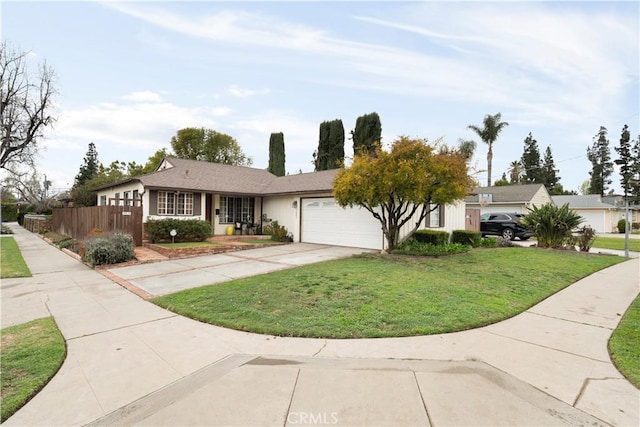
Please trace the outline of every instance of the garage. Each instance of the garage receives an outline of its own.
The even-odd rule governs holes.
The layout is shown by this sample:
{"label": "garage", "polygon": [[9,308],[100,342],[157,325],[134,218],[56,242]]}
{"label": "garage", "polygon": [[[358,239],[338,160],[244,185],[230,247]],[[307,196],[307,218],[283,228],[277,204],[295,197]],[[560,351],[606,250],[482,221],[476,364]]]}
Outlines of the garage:
{"label": "garage", "polygon": [[611,230],[605,230],[605,213],[602,211],[594,211],[592,212],[581,210],[577,213],[585,220],[580,226],[585,226],[587,225],[596,230],[596,232],[602,233],[604,232],[608,232]]}
{"label": "garage", "polygon": [[383,249],[383,235],[380,222],[376,219],[365,209],[358,207],[344,209],[338,205],[334,198],[301,198],[301,242],[375,249]]}

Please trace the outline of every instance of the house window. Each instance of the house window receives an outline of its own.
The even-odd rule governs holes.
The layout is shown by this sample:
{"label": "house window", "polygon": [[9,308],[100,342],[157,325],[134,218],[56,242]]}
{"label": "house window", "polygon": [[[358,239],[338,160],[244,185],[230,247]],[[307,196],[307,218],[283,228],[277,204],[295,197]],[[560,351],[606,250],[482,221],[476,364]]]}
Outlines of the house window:
{"label": "house window", "polygon": [[177,202],[177,206],[176,215],[193,215],[193,193],[180,193],[176,195]]}
{"label": "house window", "polygon": [[158,197],[157,208],[158,215],[177,215],[192,216],[194,209],[194,198],[193,193],[184,193],[178,192],[178,193],[163,191],[158,191]]}
{"label": "house window", "polygon": [[[435,209],[429,212],[425,220],[425,226],[428,228],[439,228],[444,227],[444,205],[438,205]],[[427,205],[429,210],[433,209],[433,206]]]}
{"label": "house window", "polygon": [[120,193],[115,193],[115,206],[119,206],[120,204]]}
{"label": "house window", "polygon": [[126,206],[130,206],[130,196],[131,192],[130,191],[126,191],[123,193],[124,197],[124,205]]}
{"label": "house window", "polygon": [[158,198],[157,209],[158,215],[175,215],[175,193],[163,191],[158,191]]}
{"label": "house window", "polygon": [[255,197],[234,197],[220,196],[220,223],[249,222],[254,222],[253,214],[255,209]]}
{"label": "house window", "polygon": [[138,190],[134,190],[133,193],[133,205],[136,206],[142,206],[140,205],[142,204],[138,204],[136,205],[136,203],[135,201],[139,199],[139,192]]}
{"label": "house window", "polygon": [[105,195],[101,195],[100,197],[100,201],[99,205],[101,206],[105,206],[107,203],[107,196]]}

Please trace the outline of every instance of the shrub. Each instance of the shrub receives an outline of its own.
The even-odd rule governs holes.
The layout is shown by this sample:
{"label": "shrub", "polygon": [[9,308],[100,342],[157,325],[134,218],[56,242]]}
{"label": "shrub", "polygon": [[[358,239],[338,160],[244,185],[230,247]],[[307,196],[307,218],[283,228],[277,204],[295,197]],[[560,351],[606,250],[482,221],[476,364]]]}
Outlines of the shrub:
{"label": "shrub", "polygon": [[392,251],[393,254],[403,255],[426,256],[435,256],[450,255],[468,252],[471,246],[458,243],[447,243],[436,245],[429,243],[418,242],[416,239],[410,238],[405,241]]}
{"label": "shrub", "polygon": [[6,225],[2,225],[0,230],[0,234],[13,234],[13,231],[7,226]]}
{"label": "shrub", "polygon": [[632,222],[632,230],[640,230],[640,222]]}
{"label": "shrub", "polygon": [[578,236],[576,236],[576,244],[578,245],[581,252],[589,252],[590,249],[596,237],[596,231],[592,228],[588,226],[583,226],[578,231]]}
{"label": "shrub", "polygon": [[626,220],[624,219],[620,219],[617,224],[617,228],[619,233],[625,233],[626,229]]}
{"label": "shrub", "polygon": [[539,247],[562,248],[571,244],[573,230],[576,229],[583,220],[579,215],[569,209],[569,205],[566,204],[560,207],[553,204],[545,204],[539,208],[534,205],[533,209],[529,208],[529,213],[522,218],[521,223],[532,230],[536,236]]}
{"label": "shrub", "polygon": [[279,225],[278,221],[273,221],[264,227],[264,234],[271,235],[271,240],[275,241],[282,242],[286,240],[289,233],[288,232],[285,226]]}
{"label": "shrub", "polygon": [[4,203],[0,205],[0,217],[2,222],[13,222],[17,221],[18,212],[17,211],[17,206],[14,204]]}
{"label": "shrub", "polygon": [[184,242],[203,241],[211,236],[211,225],[208,221],[194,219],[184,220],[173,218],[158,220],[148,220],[146,224],[146,232],[151,243],[162,242],[172,242],[172,237],[169,232],[174,229],[177,233],[173,241],[178,242]]}
{"label": "shrub", "polygon": [[454,230],[451,235],[451,243],[457,243],[469,245],[476,247],[480,246],[481,236],[481,232],[476,231],[464,230]]}
{"label": "shrub", "polygon": [[133,239],[131,235],[121,233],[117,233],[107,237],[96,237],[88,239],[84,242],[84,251],[83,260],[91,264],[92,266],[110,264],[114,264],[131,260],[135,258]]}
{"label": "shrub", "polygon": [[443,245],[449,242],[449,233],[445,231],[433,230],[429,230],[423,229],[415,232],[412,237],[418,242],[423,243],[429,243],[433,245]]}
{"label": "shrub", "polygon": [[498,243],[497,239],[492,237],[483,237],[485,238],[481,238],[479,243],[479,247],[489,248],[496,247]]}

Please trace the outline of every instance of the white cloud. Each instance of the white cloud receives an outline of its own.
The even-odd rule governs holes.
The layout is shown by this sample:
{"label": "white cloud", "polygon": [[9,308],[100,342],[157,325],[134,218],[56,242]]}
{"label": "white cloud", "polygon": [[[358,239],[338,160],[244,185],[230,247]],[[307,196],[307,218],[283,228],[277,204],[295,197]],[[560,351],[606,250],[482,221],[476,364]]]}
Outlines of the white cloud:
{"label": "white cloud", "polygon": [[271,92],[270,90],[265,88],[263,89],[258,89],[258,90],[242,88],[236,85],[231,85],[228,90],[231,95],[242,98],[254,96],[259,95],[265,95]]}
{"label": "white cloud", "polygon": [[244,11],[232,10],[223,10],[217,13],[194,17],[181,16],[159,7],[144,7],[136,5],[113,2],[105,5],[121,12],[166,29],[196,37],[239,44],[247,44],[285,48],[305,49],[308,44],[323,36],[323,31],[299,24],[282,20],[278,18]]}
{"label": "white cloud", "polygon": [[[162,28],[205,40],[241,45],[249,49],[266,47],[314,54],[332,60],[320,60],[313,64],[331,64],[305,74],[306,81],[399,94],[495,106],[524,122],[539,123],[554,121],[565,125],[585,117],[602,119],[603,111],[615,111],[621,93],[633,79],[638,79],[637,54],[638,49],[637,26],[633,18],[595,10],[586,12],[570,3],[559,12],[553,5],[530,3],[477,4],[472,7],[462,7],[460,3],[429,3],[397,7],[396,17],[356,16],[354,20],[414,34],[424,38],[423,42],[400,47],[362,42],[334,36],[327,31],[272,16],[235,10],[226,10],[195,17],[179,14],[166,9],[118,3],[111,7]],[[228,91],[236,96],[250,96],[258,93],[233,86]],[[437,45],[440,49],[426,49],[424,43]],[[327,72],[335,72],[336,77],[328,77]]]}
{"label": "white cloud", "polygon": [[149,102],[156,103],[162,101],[161,95],[157,93],[150,91],[139,91],[123,96],[122,99],[135,102]]}

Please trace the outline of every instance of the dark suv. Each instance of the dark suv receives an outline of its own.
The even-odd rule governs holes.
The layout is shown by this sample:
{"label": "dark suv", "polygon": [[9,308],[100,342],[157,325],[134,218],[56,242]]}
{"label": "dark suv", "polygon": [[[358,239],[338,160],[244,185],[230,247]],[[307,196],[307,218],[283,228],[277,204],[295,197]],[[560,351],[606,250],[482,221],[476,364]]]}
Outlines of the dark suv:
{"label": "dark suv", "polygon": [[518,213],[499,213],[492,213],[482,214],[480,218],[481,230],[482,235],[497,235],[507,239],[512,240],[516,237],[523,241],[529,239],[533,234],[530,230],[521,224],[520,221],[523,215]]}

